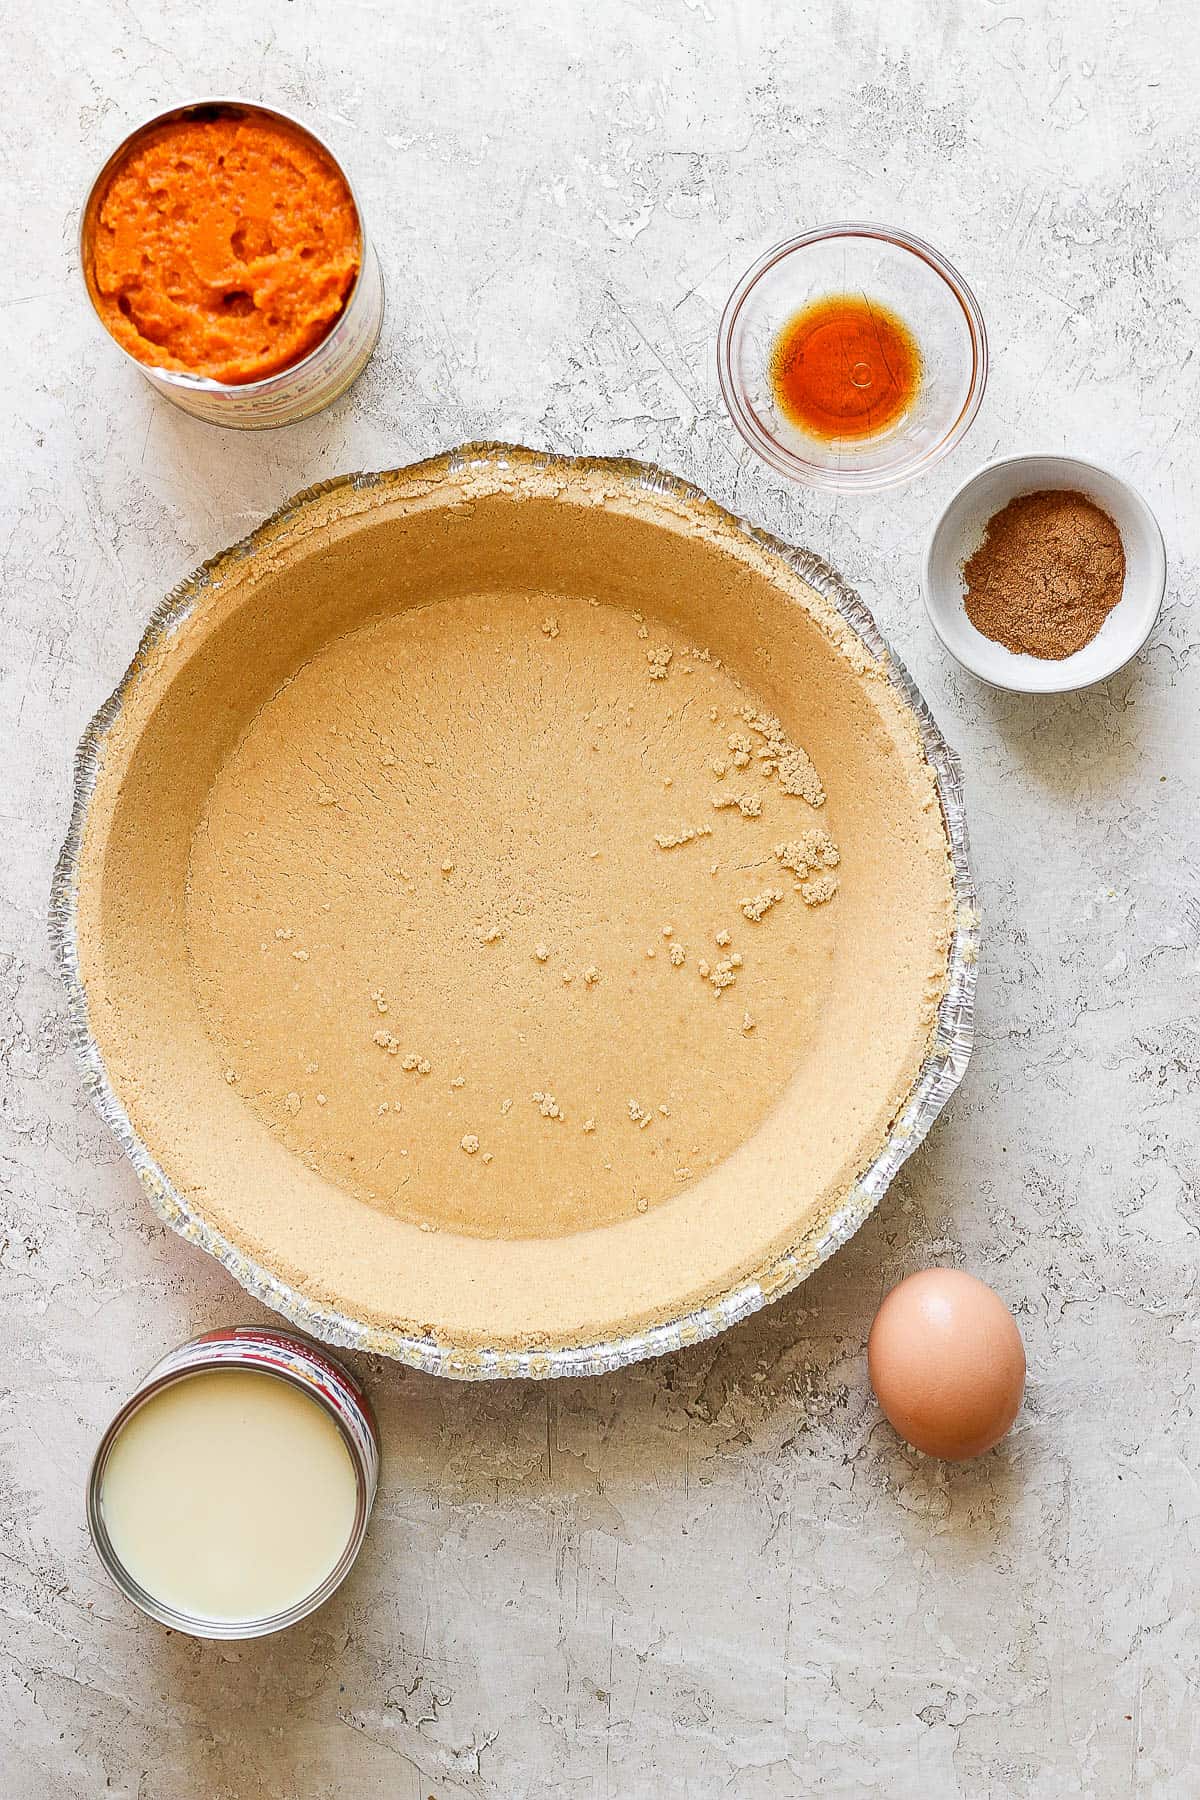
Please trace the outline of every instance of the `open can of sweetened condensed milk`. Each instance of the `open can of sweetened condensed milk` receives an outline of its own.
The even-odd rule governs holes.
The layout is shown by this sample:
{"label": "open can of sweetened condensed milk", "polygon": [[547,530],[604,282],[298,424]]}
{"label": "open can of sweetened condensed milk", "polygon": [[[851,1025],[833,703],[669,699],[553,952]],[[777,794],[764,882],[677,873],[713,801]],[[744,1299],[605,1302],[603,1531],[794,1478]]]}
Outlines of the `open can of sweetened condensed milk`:
{"label": "open can of sweetened condensed milk", "polygon": [[150,1618],[197,1638],[235,1640],[272,1634],[303,1619],[330,1597],[346,1577],[363,1542],[377,1487],[380,1439],[371,1406],[354,1376],[322,1347],[294,1332],[266,1326],[218,1329],[172,1350],[152,1368],[106,1430],[89,1473],[86,1519],[97,1554],[117,1588]]}
{"label": "open can of sweetened condensed milk", "polygon": [[[152,385],[178,407],[206,422],[240,428],[267,428],[294,423],[328,406],[348,389],[363,370],[377,343],[383,321],[384,293],[381,270],[358,197],[346,171],[324,140],[302,121],[282,111],[238,98],[212,98],[193,102],[158,113],[122,140],[97,174],[82,211],[79,245],[82,274],[95,312],[114,342]],[[171,125],[248,122],[292,134],[336,177],[357,218],[358,267],[338,312],[320,338],[284,365],[255,379],[221,379],[145,360],[117,335],[106,316],[107,300],[97,281],[97,236],[110,229],[100,217],[115,177]],[[160,187],[145,195],[144,216],[159,220],[168,207],[169,193]],[[254,305],[254,297],[236,286],[226,297],[235,306]],[[222,223],[213,207],[214,241]],[[136,233],[136,221],[129,221],[130,234]]]}

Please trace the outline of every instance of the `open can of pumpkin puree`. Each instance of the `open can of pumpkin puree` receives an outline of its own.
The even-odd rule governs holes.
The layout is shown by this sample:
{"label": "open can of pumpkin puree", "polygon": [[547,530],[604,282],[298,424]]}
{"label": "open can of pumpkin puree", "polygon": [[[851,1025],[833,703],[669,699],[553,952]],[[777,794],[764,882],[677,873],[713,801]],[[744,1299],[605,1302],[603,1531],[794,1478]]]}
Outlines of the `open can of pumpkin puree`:
{"label": "open can of pumpkin puree", "polygon": [[177,406],[207,422],[244,429],[290,424],[323,409],[347,390],[361,372],[379,339],[384,307],[382,274],[352,183],[333,152],[308,126],[285,112],[240,99],[216,98],[178,106],[151,117],[121,142],[96,176],[82,212],[79,252],[88,293],[101,323],[150,383]]}

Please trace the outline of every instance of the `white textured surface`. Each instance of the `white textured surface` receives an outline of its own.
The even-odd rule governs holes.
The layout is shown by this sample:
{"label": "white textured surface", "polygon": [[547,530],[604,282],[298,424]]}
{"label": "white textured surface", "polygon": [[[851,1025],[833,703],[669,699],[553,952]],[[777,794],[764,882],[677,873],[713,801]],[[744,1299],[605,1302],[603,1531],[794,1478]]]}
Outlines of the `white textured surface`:
{"label": "white textured surface", "polygon": [[[7,1799],[240,1800],[260,1796],[597,1800],[1189,1796],[1200,1791],[1196,1367],[1198,847],[1196,428],[1200,51],[1188,0],[1146,8],[1081,0],[576,4],[149,4],[74,0],[48,36],[30,5],[6,17],[0,305],[5,442],[0,716],[5,730],[0,1289],[4,1409],[0,1552],[8,1654],[0,1674],[0,1787]],[[339,1598],[291,1636],[246,1647],[195,1645],[146,1625],[102,1580],[84,1538],[81,1486],[96,1434],[141,1367],[182,1336],[249,1310],[223,1276],[157,1225],[80,1093],[42,924],[51,865],[67,817],[74,740],[118,676],[159,593],[302,485],[352,466],[386,466],[478,434],[659,459],[750,516],[826,555],[871,601],[965,761],[987,932],[978,1056],[952,1112],[860,1237],[798,1294],[714,1345],[600,1382],[487,1391],[367,1367],[386,1435],[385,1483],[364,1558]],[[220,435],[159,403],[93,323],[73,269],[74,214],[95,166],[127,126],[156,106],[212,91],[256,93],[312,116],[349,160],[380,245],[391,302],[379,353],[361,384],[332,414],[269,437]],[[787,492],[744,453],[717,404],[711,344],[725,290],[761,247],[790,229],[838,216],[883,217],[930,236],[973,282],[993,334],[992,386],[967,445],[919,487],[865,503]],[[1144,658],[1102,690],[1063,701],[1018,701],[981,690],[941,654],[920,610],[917,557],[941,499],[986,456],[1038,445],[1108,459],[1141,486],[1163,522],[1171,568],[1167,605]],[[879,1294],[903,1272],[956,1260],[992,1281],[1017,1309],[1031,1357],[1030,1395],[1016,1434],[979,1465],[947,1470],[898,1448],[866,1390],[862,1343]]]}

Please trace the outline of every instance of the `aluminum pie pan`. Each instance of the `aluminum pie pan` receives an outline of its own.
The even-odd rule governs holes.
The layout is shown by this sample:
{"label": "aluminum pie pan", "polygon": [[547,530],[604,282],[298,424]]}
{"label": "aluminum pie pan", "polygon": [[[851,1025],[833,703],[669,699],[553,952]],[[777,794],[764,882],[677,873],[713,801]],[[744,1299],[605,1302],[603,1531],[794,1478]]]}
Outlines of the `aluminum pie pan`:
{"label": "aluminum pie pan", "polygon": [[82,737],[75,759],[73,811],[52,884],[50,918],[52,944],[67,991],[70,1034],[89,1097],[131,1162],[158,1216],[184,1239],[206,1251],[252,1296],[305,1331],[334,1346],[382,1355],[424,1372],[463,1380],[536,1379],[601,1374],[710,1339],[797,1286],[849,1239],[875,1208],[905,1160],[917,1148],[963,1078],[973,1045],[979,914],[971,869],[961,767],[902,662],[891,651],[862,600],[825,561],[718,507],[722,521],[783,562],[831,604],[881,669],[913,719],[936,781],[952,870],[956,914],[944,989],[929,1050],[879,1150],[836,1210],[807,1229],[792,1247],[703,1306],[646,1329],[590,1344],[496,1349],[470,1348],[361,1321],[313,1300],[246,1255],[196,1211],[142,1141],[112,1085],[89,1020],[78,950],[78,902],[83,841],[107,737],[147,656],[182,626],[200,597],[230,564],[254,554],[266,536],[291,523],[313,499],[346,486],[358,489],[468,469],[506,471],[518,460],[538,472],[591,473],[618,480],[634,495],[714,506],[703,490],[653,465],[628,459],[560,455],[482,441],[398,470],[348,475],[315,485],[292,497],[249,536],[202,564],[173,589],[154,611],[135,658]]}

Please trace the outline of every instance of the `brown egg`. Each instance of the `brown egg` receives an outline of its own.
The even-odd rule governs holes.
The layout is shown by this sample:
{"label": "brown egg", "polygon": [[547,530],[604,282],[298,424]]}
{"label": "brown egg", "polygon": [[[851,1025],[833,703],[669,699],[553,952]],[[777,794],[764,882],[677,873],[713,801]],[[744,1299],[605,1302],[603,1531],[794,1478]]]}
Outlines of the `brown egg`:
{"label": "brown egg", "polygon": [[869,1378],[882,1410],[901,1438],[927,1454],[947,1460],[967,1460],[992,1448],[1011,1427],[1022,1401],[1026,1369],[1023,1341],[1010,1310],[993,1290],[965,1271],[933,1268],[908,1277],[887,1295],[874,1320],[867,1346]]}

